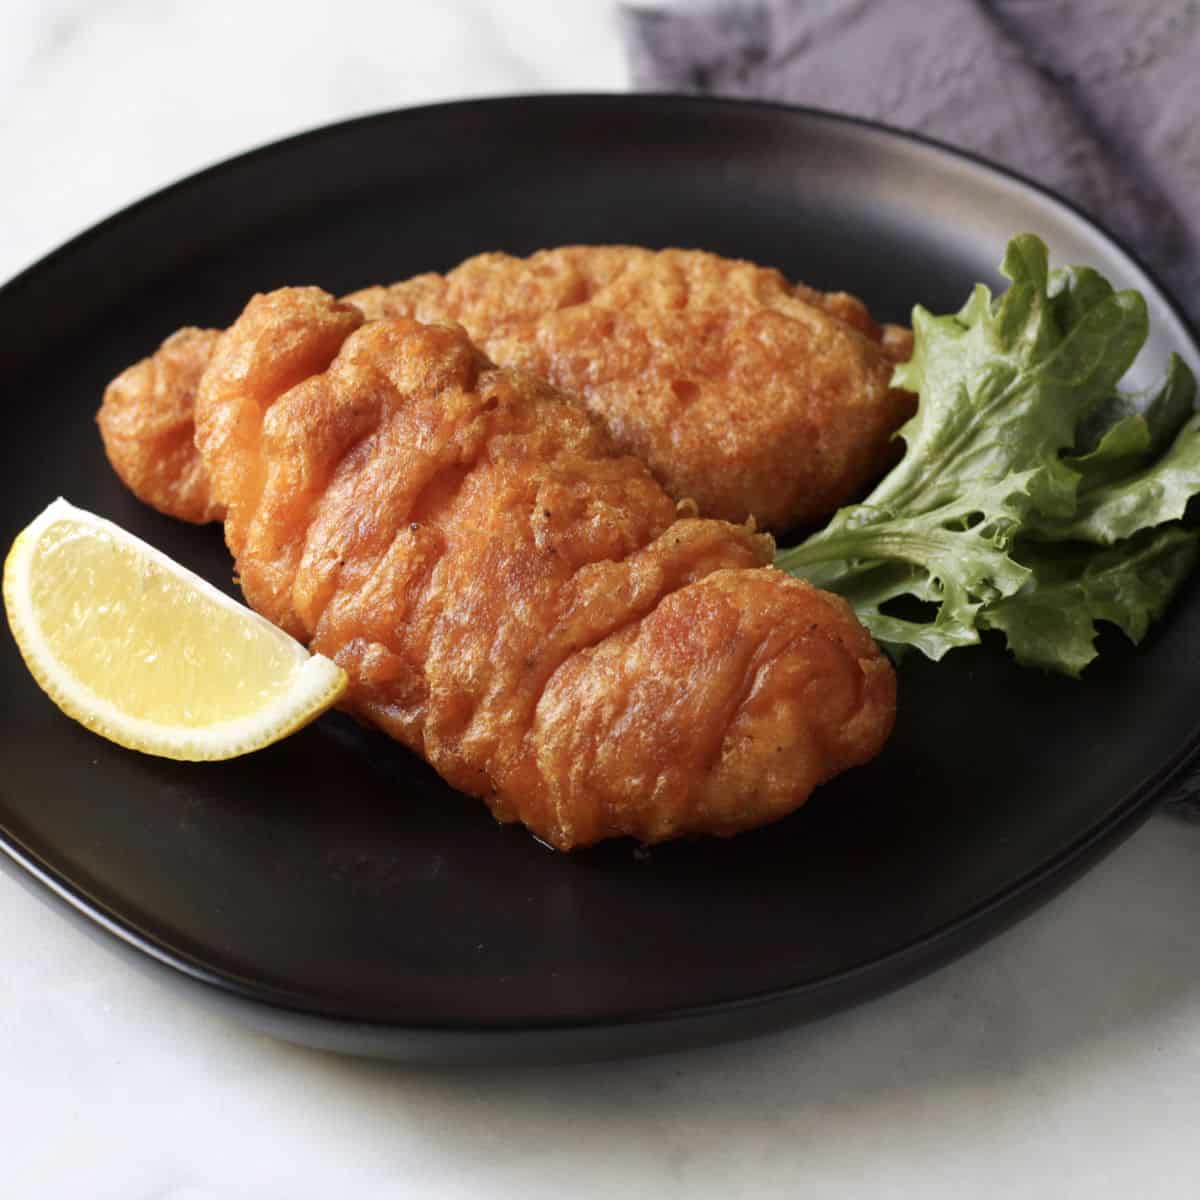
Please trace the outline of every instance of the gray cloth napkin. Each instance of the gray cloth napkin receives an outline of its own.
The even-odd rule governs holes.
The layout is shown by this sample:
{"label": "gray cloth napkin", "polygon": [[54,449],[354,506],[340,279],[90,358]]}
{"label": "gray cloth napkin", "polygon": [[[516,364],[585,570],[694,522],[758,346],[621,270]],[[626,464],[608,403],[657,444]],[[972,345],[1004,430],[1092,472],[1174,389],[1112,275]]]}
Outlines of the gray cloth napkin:
{"label": "gray cloth napkin", "polygon": [[837,110],[920,131],[982,154],[1059,191],[1136,248],[1198,323],[1200,313],[1200,0],[725,0],[686,7],[625,7],[622,21],[636,88],[773,99]]}
{"label": "gray cloth napkin", "polygon": [[[701,0],[684,8],[677,3],[668,8],[626,6],[620,16],[636,89],[771,99],[832,109],[923,132],[1000,162],[1066,196],[1137,250],[1177,298],[1194,323],[1200,323],[1200,0]],[[1198,769],[1166,801],[1179,814],[1200,820],[1200,776]]]}

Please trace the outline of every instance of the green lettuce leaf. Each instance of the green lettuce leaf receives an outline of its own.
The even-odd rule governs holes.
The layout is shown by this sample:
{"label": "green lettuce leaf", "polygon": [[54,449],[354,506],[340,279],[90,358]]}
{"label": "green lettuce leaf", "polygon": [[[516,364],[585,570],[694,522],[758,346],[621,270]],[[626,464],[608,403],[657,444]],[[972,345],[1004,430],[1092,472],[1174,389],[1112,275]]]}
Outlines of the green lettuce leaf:
{"label": "green lettuce leaf", "polygon": [[1065,461],[1083,476],[1082,488],[1104,482],[1159,456],[1175,437],[1195,408],[1196,384],[1194,377],[1180,358],[1172,354],[1163,381],[1141,393],[1115,392],[1081,425],[1075,454]]}
{"label": "green lettuce leaf", "polygon": [[[917,647],[930,658],[940,659],[949,649],[978,642],[977,613],[984,603],[1018,591],[1028,578],[1028,569],[1009,556],[1008,547],[1018,523],[1016,511],[1024,501],[1028,472],[990,485],[977,483],[963,500],[945,502],[929,512],[906,515],[883,513],[867,504],[839,512],[828,528],[799,547],[776,555],[775,565],[849,599],[864,624],[879,641]],[[885,604],[906,596],[937,606],[929,621],[905,620],[882,611]]]}
{"label": "green lettuce leaf", "polygon": [[1044,514],[1071,514],[1079,475],[1062,460],[1061,452],[1075,446],[1077,425],[1105,401],[1134,360],[1149,333],[1146,305],[1139,293],[1083,284],[1096,273],[1050,274],[1046,246],[1030,234],[1012,240],[1000,269],[1013,283],[998,300],[980,283],[958,315],[937,318],[919,306],[913,313],[914,352],[909,362],[895,369],[894,385],[919,394],[919,411],[899,433],[907,445],[906,455],[864,502],[875,509],[930,511],[941,503],[962,498],[978,482],[995,483],[1014,473],[1030,473],[1029,502]]}
{"label": "green lettuce leaf", "polygon": [[1081,493],[1074,517],[1067,521],[1038,523],[1037,535],[1058,540],[1075,539],[1102,545],[1112,545],[1142,530],[1184,517],[1189,500],[1200,490],[1200,417],[1192,416],[1162,458],[1123,478],[1117,478]]}
{"label": "green lettuce leaf", "polygon": [[[1146,304],[1135,291],[1119,291],[1086,266],[1050,270],[1045,244],[1030,234],[1010,241],[1001,269],[1011,286],[998,298],[980,283],[958,313],[943,317],[915,308],[913,358],[895,371],[893,383],[919,394],[918,412],[900,431],[906,454],[861,504],[840,510],[826,527],[801,544],[778,552],[775,566],[846,596],[874,637],[892,647],[915,647],[932,659],[979,640],[981,630],[1002,629],[1019,658],[1074,674],[1089,660],[1097,618],[1137,630],[1133,612],[1158,614],[1194,560],[1174,535],[1161,542],[1138,535],[1179,518],[1200,485],[1200,418],[1192,416],[1196,383],[1181,359],[1173,358],[1163,383],[1141,394],[1124,394],[1117,387],[1149,335]],[[1112,580],[1126,580],[1111,594],[1129,598],[1126,610],[1101,598]],[[1051,645],[1053,632],[1063,643],[1057,655],[1033,645]],[[1125,576],[1146,568],[1140,590]]]}
{"label": "green lettuce leaf", "polygon": [[981,616],[981,627],[1003,631],[1009,648],[1019,662],[1077,676],[1095,657],[1096,621],[1116,624],[1135,644],[1143,638],[1151,623],[1161,615],[1174,592],[1194,567],[1200,552],[1200,534],[1176,526],[1145,530],[1120,545],[1097,551],[1088,545],[1039,543],[1023,544],[1017,552],[1031,571],[1028,587],[990,606]]}
{"label": "green lettuce leaf", "polygon": [[1092,451],[1066,460],[1081,476],[1075,513],[1068,520],[1040,519],[1037,515],[1027,524],[1030,532],[1047,540],[1079,540],[1109,546],[1140,531],[1184,516],[1190,498],[1200,490],[1200,420],[1193,412],[1196,389],[1195,379],[1177,356],[1173,356],[1164,383],[1144,396],[1120,397],[1106,407],[1113,420]]}

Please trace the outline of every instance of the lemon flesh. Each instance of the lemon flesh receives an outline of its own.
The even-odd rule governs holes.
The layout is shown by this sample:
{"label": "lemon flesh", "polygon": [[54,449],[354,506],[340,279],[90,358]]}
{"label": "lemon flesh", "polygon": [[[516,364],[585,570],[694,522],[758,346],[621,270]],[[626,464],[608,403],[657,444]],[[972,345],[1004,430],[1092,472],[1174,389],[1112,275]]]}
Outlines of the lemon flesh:
{"label": "lemon flesh", "polygon": [[10,626],[33,677],[67,714],[111,740],[148,753],[183,759],[227,759],[276,741],[314,718],[336,701],[347,685],[344,673],[326,658],[311,655],[294,639],[120,527],[58,499],[18,536],[4,566],[4,598]]}

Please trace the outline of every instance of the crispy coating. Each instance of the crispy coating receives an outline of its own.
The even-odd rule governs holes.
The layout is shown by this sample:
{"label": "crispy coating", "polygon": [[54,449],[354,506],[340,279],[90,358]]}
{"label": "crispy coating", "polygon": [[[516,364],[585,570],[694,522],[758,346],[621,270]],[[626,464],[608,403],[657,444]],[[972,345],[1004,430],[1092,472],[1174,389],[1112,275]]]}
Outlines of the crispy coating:
{"label": "crispy coating", "polygon": [[221,331],[185,327],[169,337],[153,355],[124,370],[108,387],[97,418],[107,456],[121,479],[139,498],[161,511],[186,521],[203,524],[223,517],[223,509],[211,497],[206,471],[194,447],[193,409],[196,391]]}
{"label": "crispy coating", "polygon": [[[762,527],[777,529],[817,521],[852,499],[891,462],[896,450],[890,436],[913,410],[913,396],[889,387],[892,366],[911,354],[911,333],[896,326],[879,327],[856,297],[789,284],[780,272],[698,251],[654,251],[628,246],[569,246],[520,259],[497,253],[476,256],[444,276],[429,273],[389,287],[370,288],[347,298],[369,317],[409,316],[425,322],[459,321],[495,363],[531,370],[577,398],[604,422],[620,447],[646,460],[671,496],[694,499],[702,514],[740,522],[753,515]],[[172,338],[150,359],[127,371],[110,388],[101,411],[101,426],[112,465],[140,498],[162,511],[191,520],[205,519],[203,466],[187,448],[187,417],[202,365],[180,358]],[[170,455],[165,457],[157,412],[165,393],[170,400]],[[113,439],[109,409],[118,410],[131,437]],[[188,481],[177,488],[171,471]]]}
{"label": "crispy coating", "polygon": [[483,798],[500,821],[519,821],[561,850],[622,834],[652,842],[691,833],[729,834],[779,818],[802,804],[817,784],[879,752],[894,714],[894,673],[844,601],[770,569],[773,542],[750,527],[682,515],[642,462],[619,452],[601,425],[534,376],[493,367],[458,328],[398,319],[371,321],[316,289],[287,289],[255,298],[220,342],[198,392],[196,438],[217,499],[227,507],[226,534],[247,600],[264,615],[341,664],[352,679],[345,706],[423,755],[453,787]]}
{"label": "crispy coating", "polygon": [[912,353],[909,331],[878,327],[859,300],[844,293],[823,294],[803,285],[794,286],[778,271],[692,249],[655,251],[629,246],[567,246],[520,259],[501,253],[479,254],[445,276],[429,275],[347,297],[369,316],[411,316],[424,321],[457,320],[493,361],[535,373],[583,401],[606,425],[621,448],[644,459],[671,496],[694,498],[702,514],[739,522],[752,515],[763,527],[777,530],[821,520],[859,494],[897,455],[891,436],[914,411],[915,397],[889,386],[893,367]]}

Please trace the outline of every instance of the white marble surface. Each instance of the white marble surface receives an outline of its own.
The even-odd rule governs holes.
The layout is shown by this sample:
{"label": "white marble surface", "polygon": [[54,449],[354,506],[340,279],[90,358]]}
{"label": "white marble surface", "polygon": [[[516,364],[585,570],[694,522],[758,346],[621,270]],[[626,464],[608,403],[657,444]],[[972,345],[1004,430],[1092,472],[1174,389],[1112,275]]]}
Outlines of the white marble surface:
{"label": "white marble surface", "polygon": [[[417,1069],[352,1061],[272,1042],[177,1001],[69,925],[5,874],[0,874],[0,1196],[31,1200],[214,1200],[417,1197],[810,1195],[824,1197],[1178,1197],[1200,1195],[1200,898],[1200,830],[1158,817],[1064,896],[990,945],[907,990],[826,1022],[752,1042],[634,1062],[550,1069]],[[626,79],[609,4],[600,0],[442,0],[438,2],[184,4],[178,0],[0,0],[0,278],[26,266],[63,239],[148,191],[227,155],[300,128],[372,109],[474,94],[557,89],[622,89]]]}

